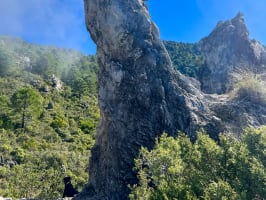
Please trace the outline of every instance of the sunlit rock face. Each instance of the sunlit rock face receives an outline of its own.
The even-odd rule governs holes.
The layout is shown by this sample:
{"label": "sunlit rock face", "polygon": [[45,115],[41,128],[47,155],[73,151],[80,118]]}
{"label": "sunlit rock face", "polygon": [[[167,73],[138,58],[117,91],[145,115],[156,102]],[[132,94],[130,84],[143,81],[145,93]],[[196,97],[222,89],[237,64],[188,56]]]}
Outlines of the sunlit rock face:
{"label": "sunlit rock face", "polygon": [[[151,20],[144,2],[140,0],[84,0],[85,8],[86,25],[97,47],[97,54],[99,67],[98,78],[98,95],[101,114],[101,119],[98,129],[96,141],[90,160],[89,173],[90,177],[88,184],[80,194],[73,199],[80,200],[97,199],[120,200],[128,199],[129,190],[127,185],[132,185],[137,183],[136,173],[133,169],[134,165],[134,159],[137,155],[141,146],[152,148],[156,137],[161,135],[164,131],[171,135],[176,136],[178,131],[183,131],[194,141],[197,129],[204,128],[216,140],[219,132],[226,131],[229,126],[223,123],[219,114],[220,105],[226,104],[227,98],[220,100],[219,95],[207,95],[201,92],[198,82],[190,79],[173,70],[171,62],[167,52],[160,39],[158,29]],[[206,45],[203,40],[202,45],[203,52]]]}
{"label": "sunlit rock face", "polygon": [[263,70],[265,70],[266,62],[266,51],[265,47],[255,40],[251,40],[249,37],[249,32],[247,28],[242,14],[238,13],[235,18],[224,22],[219,22],[210,35],[199,42],[200,49],[206,60],[206,65],[202,72],[200,81],[202,90],[207,93],[213,93],[222,94],[231,91],[237,81],[238,81],[242,74],[249,72],[254,72],[259,73]]}
{"label": "sunlit rock face", "polygon": [[202,96],[198,89],[191,84],[189,79],[173,71],[168,54],[159,37],[159,31],[150,18],[145,6],[141,0],[85,0],[85,10],[87,27],[97,47],[97,56],[100,69],[98,74],[99,100],[101,112],[101,120],[95,146],[92,152],[89,171],[90,175],[89,187],[84,189],[84,193],[76,199],[89,198],[90,193],[94,193],[94,199],[127,199],[129,191],[127,185],[136,183],[136,175],[132,170],[135,158],[141,146],[152,148],[155,138],[165,131],[169,134],[176,135],[178,130],[186,131],[193,139],[196,131],[200,126],[213,126],[205,123],[208,115],[204,116],[205,106],[201,100]]}

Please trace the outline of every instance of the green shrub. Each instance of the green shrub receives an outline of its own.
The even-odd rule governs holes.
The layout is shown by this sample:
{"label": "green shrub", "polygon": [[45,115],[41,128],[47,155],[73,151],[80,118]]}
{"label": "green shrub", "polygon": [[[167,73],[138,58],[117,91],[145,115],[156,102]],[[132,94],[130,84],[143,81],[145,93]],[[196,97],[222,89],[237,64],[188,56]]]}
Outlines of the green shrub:
{"label": "green shrub", "polygon": [[55,129],[60,128],[64,128],[68,127],[68,123],[66,121],[63,117],[58,116],[56,117],[55,118],[51,124],[51,128],[52,127]]}
{"label": "green shrub", "polygon": [[11,154],[17,162],[18,163],[23,163],[25,156],[25,152],[22,148],[18,147],[14,149],[11,153]]}
{"label": "green shrub", "polygon": [[135,161],[136,169],[138,172],[139,183],[131,187],[130,199],[138,200],[173,199],[183,200],[192,199],[221,200],[248,200],[253,199],[258,196],[262,197],[266,197],[266,156],[265,152],[266,144],[266,127],[258,129],[251,128],[247,129],[240,140],[223,136],[220,137],[219,144],[203,133],[199,133],[197,140],[193,143],[185,136],[181,134],[175,139],[172,137],[167,137],[165,133],[157,140],[154,148],[150,151],[145,148],[141,149],[139,157]]}
{"label": "green shrub", "polygon": [[240,197],[234,190],[230,185],[230,184],[224,181],[220,180],[216,181],[218,182],[211,182],[204,190],[204,194],[203,199],[206,200],[238,200],[242,199]]}
{"label": "green shrub", "polygon": [[91,131],[95,130],[96,126],[95,122],[93,120],[87,119],[83,119],[85,120],[80,120],[79,125],[80,123],[80,127],[83,132],[87,134],[93,132]]}

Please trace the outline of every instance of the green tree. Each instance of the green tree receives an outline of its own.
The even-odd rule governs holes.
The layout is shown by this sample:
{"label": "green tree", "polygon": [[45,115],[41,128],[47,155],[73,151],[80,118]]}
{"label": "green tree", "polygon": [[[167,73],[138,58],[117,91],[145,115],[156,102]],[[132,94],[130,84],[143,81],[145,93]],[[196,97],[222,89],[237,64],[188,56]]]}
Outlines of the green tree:
{"label": "green tree", "polygon": [[[156,144],[153,150],[149,151],[145,148],[141,149],[140,157],[136,161],[136,168],[139,172],[138,176],[140,180],[139,186],[132,186],[132,192],[130,195],[130,199],[170,199],[195,199],[195,195],[191,190],[190,184],[186,184],[184,175],[187,165],[182,161],[182,156],[186,157],[185,156],[181,148],[186,148],[187,137],[182,136],[181,141],[182,145],[180,145],[179,141],[174,139],[173,137],[168,137],[164,133],[161,138],[156,140]],[[186,150],[190,151],[192,146],[193,145],[188,145]]]}
{"label": "green tree", "polygon": [[35,117],[36,118],[40,116],[42,109],[43,97],[38,92],[33,89],[29,88],[24,88],[17,91],[12,95],[11,100],[12,105],[14,108],[15,112],[16,112],[20,113],[21,119],[20,126],[25,132],[27,120],[29,120]]}
{"label": "green tree", "polygon": [[1,96],[0,97],[0,128],[4,128],[7,129],[12,128],[13,124],[12,125],[12,120],[10,118],[11,109],[10,106],[10,102],[8,96],[4,95],[3,95]]}
{"label": "green tree", "polygon": [[80,96],[91,95],[96,95],[96,75],[98,67],[93,56],[83,56],[75,63],[75,67],[72,67],[64,78],[63,80],[65,80],[67,84],[71,86],[72,89],[74,94],[75,94],[80,98],[82,97]]}
{"label": "green tree", "polygon": [[218,180],[218,182],[211,182],[204,190],[203,200],[238,200],[242,199],[240,197],[228,183],[221,180]]}

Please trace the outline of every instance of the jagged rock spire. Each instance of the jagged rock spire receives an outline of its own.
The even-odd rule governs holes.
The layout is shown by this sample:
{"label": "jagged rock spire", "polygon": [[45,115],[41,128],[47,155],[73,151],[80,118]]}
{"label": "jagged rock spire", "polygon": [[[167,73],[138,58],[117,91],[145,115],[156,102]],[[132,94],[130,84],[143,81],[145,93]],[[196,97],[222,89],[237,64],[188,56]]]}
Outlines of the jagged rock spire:
{"label": "jagged rock spire", "polygon": [[[165,131],[171,135],[177,135],[177,130],[181,130],[187,133],[190,137],[195,139],[195,132],[202,126],[209,128],[215,123],[204,123],[209,116],[204,104],[201,100],[202,96],[196,87],[190,84],[189,79],[177,73],[173,69],[167,52],[159,37],[159,30],[151,20],[146,8],[141,0],[85,0],[85,8],[87,27],[97,46],[97,52],[99,67],[98,81],[99,89],[99,103],[101,111],[101,121],[99,127],[95,146],[92,151],[92,156],[90,160],[90,175],[89,186],[75,199],[89,199],[89,195],[93,199],[128,199],[129,190],[128,185],[137,184],[136,174],[132,169],[134,165],[134,159],[137,155],[141,146],[152,148],[156,137]],[[213,137],[217,137],[217,133],[213,132]]]}
{"label": "jagged rock spire", "polygon": [[264,47],[256,41],[249,38],[249,32],[245,23],[243,14],[239,12],[233,19],[223,22],[219,22],[215,28],[208,37],[202,39],[199,43],[200,49],[206,60],[206,67],[202,71],[201,78],[202,90],[207,93],[216,93],[221,94],[229,92],[234,87],[235,81],[231,76],[238,70],[248,70],[253,71],[252,67],[261,65],[262,59],[262,55],[265,51]]}
{"label": "jagged rock spire", "polygon": [[[215,96],[202,94],[197,85],[193,85],[190,79],[173,70],[169,56],[159,37],[159,30],[151,20],[146,8],[141,0],[84,0],[87,27],[97,47],[97,54],[99,67],[98,80],[99,92],[98,96],[101,113],[101,118],[97,134],[96,143],[93,149],[90,161],[89,172],[90,179],[87,186],[74,200],[124,200],[128,199],[129,190],[128,185],[137,184],[136,172],[133,171],[134,159],[137,155],[141,146],[152,148],[156,137],[161,135],[165,130],[169,135],[176,136],[178,130],[185,132],[194,141],[197,129],[204,128],[216,140],[219,132],[226,130],[226,126],[230,129],[235,120],[225,116],[220,116],[229,120],[223,125],[218,114],[227,109],[216,105],[222,102]],[[224,48],[232,48],[233,53],[237,52],[237,48],[229,45],[231,41],[224,43],[224,38],[214,38],[221,35],[218,31],[201,41],[201,50],[207,54],[214,51],[207,59],[207,63],[216,66],[224,59],[219,57]],[[226,29],[229,34],[234,22],[229,21],[217,28]],[[243,45],[237,42],[242,41],[234,38],[231,45]],[[228,53],[221,54],[227,56],[232,54]],[[241,51],[239,55],[247,55]],[[228,35],[223,36],[230,39]],[[211,110],[217,111],[217,114]]]}

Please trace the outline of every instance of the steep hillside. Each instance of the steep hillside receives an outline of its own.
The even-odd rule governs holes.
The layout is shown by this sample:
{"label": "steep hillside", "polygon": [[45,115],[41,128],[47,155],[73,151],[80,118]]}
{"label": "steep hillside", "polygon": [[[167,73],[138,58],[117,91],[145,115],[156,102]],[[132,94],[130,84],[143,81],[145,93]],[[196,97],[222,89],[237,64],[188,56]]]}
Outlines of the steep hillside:
{"label": "steep hillside", "polygon": [[60,77],[73,65],[83,56],[81,53],[76,51],[65,49],[53,47],[42,46],[28,43],[19,38],[13,38],[6,36],[0,36],[0,52],[8,54],[8,59],[15,62],[13,66],[8,69],[10,73],[14,74],[15,73],[20,73],[16,67],[19,67],[19,69],[24,69],[32,73],[44,76],[48,76],[54,74],[58,77]]}
{"label": "steep hillside", "polygon": [[63,186],[62,179],[66,174],[72,176],[73,182],[79,189],[86,183],[88,176],[86,172],[91,149],[94,143],[96,129],[99,119],[99,113],[96,89],[96,75],[97,67],[94,56],[85,56],[78,52],[50,47],[46,47],[29,44],[21,40],[7,37],[0,37],[0,136],[0,195],[16,198],[23,197],[45,199],[56,199],[62,195]]}

